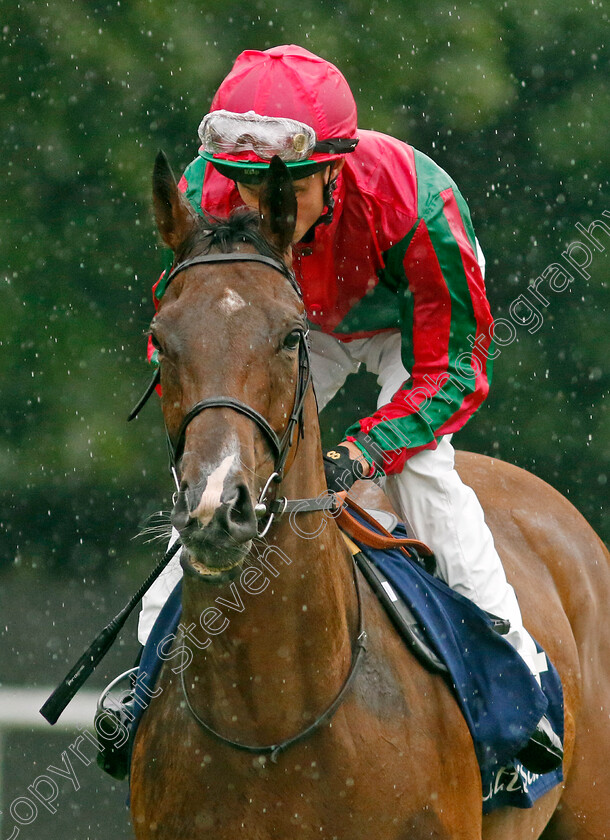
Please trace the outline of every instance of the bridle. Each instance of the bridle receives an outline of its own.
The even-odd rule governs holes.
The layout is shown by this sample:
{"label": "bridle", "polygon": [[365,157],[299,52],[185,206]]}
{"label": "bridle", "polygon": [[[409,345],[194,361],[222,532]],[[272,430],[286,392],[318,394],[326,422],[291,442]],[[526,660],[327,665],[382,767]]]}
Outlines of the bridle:
{"label": "bridle", "polygon": [[[318,498],[289,500],[285,498],[268,498],[274,486],[279,486],[283,479],[288,455],[293,445],[295,430],[303,437],[303,417],[305,398],[311,382],[310,358],[306,329],[299,333],[298,356],[298,369],[293,408],[284,431],[280,436],[260,413],[239,399],[227,396],[220,396],[203,399],[193,405],[184,416],[174,442],[166,429],[170,467],[176,486],[179,492],[178,463],[183,454],[188,426],[203,411],[210,408],[229,408],[246,416],[253,421],[266,440],[274,458],[274,469],[264,484],[255,507],[256,519],[263,520],[257,534],[260,539],[266,535],[275,518],[286,514],[337,509],[337,498],[330,494]],[[218,263],[253,262],[266,264],[283,275],[301,299],[301,292],[293,272],[281,261],[272,257],[255,253],[214,253],[190,258],[176,265],[164,280],[163,294],[177,275],[196,265]],[[128,420],[134,419],[160,382],[160,371],[158,368],[144,394],[130,414]]]}
{"label": "bridle", "polygon": [[[261,491],[254,510],[258,519],[266,519],[258,533],[259,538],[265,537],[275,518],[285,513],[296,513],[338,509],[338,502],[334,494],[324,494],[319,498],[289,500],[285,498],[267,498],[272,485],[279,486],[283,479],[288,455],[293,445],[295,430],[302,437],[304,433],[303,417],[305,398],[311,382],[310,356],[307,341],[307,331],[299,331],[299,358],[297,380],[292,411],[281,438],[260,413],[242,401],[233,397],[221,396],[204,399],[194,404],[185,414],[173,443],[166,429],[171,470],[179,492],[178,463],[184,451],[187,427],[204,410],[211,408],[229,408],[244,415],[254,422],[265,438],[273,454],[274,468]],[[357,638],[352,648],[352,657],[349,671],[339,691],[327,709],[310,725],[295,735],[275,744],[259,746],[246,744],[229,739],[216,731],[199,716],[190,701],[182,671],[180,676],[182,692],[188,711],[201,728],[209,735],[220,742],[239,750],[260,755],[270,755],[273,762],[287,748],[305,739],[331,718],[342,702],[356,674],[364,652],[367,636],[363,621],[362,601],[355,562],[352,556],[352,568],[357,598],[358,612]],[[285,276],[301,299],[301,292],[293,272],[276,258],[254,253],[221,253],[194,257],[178,264],[170,272],[164,284],[165,291],[176,275],[196,265],[223,262],[258,262],[268,265]],[[129,416],[129,421],[137,415],[160,381],[158,369],[145,392]]]}

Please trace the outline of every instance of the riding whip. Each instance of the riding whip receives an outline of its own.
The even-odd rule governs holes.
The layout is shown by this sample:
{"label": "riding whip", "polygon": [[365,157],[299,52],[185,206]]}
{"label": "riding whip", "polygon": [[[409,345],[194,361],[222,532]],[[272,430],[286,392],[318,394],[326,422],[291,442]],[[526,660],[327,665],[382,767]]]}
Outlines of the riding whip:
{"label": "riding whip", "polygon": [[98,635],[59,685],[53,692],[40,709],[40,713],[51,725],[55,724],[68,704],[92,673],[111,647],[132,611],[180,548],[181,544],[178,539],[169,549],[162,559],[124,607]]}

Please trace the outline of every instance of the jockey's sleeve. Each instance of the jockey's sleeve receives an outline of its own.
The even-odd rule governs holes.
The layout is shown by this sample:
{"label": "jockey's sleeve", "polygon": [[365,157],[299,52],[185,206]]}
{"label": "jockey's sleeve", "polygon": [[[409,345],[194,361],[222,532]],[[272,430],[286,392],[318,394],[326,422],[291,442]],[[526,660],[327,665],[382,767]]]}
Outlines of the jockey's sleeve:
{"label": "jockey's sleeve", "polygon": [[384,270],[388,281],[394,285],[400,300],[404,363],[410,375],[390,401],[371,415],[350,426],[346,438],[355,442],[380,473],[392,474],[400,472],[408,458],[422,450],[437,448],[437,438],[460,429],[486,398],[491,377],[493,328],[483,275],[477,257],[477,245],[467,205],[453,184],[433,193],[426,200],[418,219],[406,236],[387,251]]}

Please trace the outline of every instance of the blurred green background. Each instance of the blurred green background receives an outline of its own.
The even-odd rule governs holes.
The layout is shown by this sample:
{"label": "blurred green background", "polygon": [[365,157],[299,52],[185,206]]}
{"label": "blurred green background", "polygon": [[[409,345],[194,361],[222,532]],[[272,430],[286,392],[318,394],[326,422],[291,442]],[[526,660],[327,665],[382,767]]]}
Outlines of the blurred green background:
{"label": "blurred green background", "polygon": [[[125,416],[148,380],[144,333],[152,313],[150,290],[162,263],[150,212],[150,174],[157,149],[165,149],[177,173],[196,155],[196,130],[216,88],[240,50],[297,42],[339,65],[359,102],[359,125],[396,135],[427,153],[453,176],[467,199],[487,262],[487,285],[494,315],[509,318],[509,306],[574,240],[587,241],[574,226],[604,219],[610,229],[609,171],[610,84],[607,47],[608,15],[601,2],[571,3],[558,0],[454,3],[393,0],[305,0],[279,8],[267,0],[191,2],[52,0],[46,3],[3,0],[0,106],[2,132],[1,197],[0,357],[2,361],[0,532],[2,683],[47,686],[56,683],[92,636],[121,605],[163,549],[133,539],[149,514],[170,507],[171,490],[159,406],[152,404],[128,427]],[[606,310],[609,236],[597,229],[605,251],[595,251],[587,272],[539,308],[544,323],[533,334],[523,325],[497,360],[491,398],[454,442],[460,448],[488,453],[529,469],[567,495],[607,542],[610,532],[605,506],[610,466],[607,357],[610,344]],[[80,792],[68,792],[57,815],[41,814],[29,829],[33,836],[128,837],[123,790],[91,768]],[[12,732],[6,739],[4,805],[25,790],[41,765],[56,763],[65,744],[51,732],[43,738]],[[322,425],[329,442],[375,401],[372,378],[361,374],[325,412]],[[133,625],[93,686],[132,661],[135,650]]]}

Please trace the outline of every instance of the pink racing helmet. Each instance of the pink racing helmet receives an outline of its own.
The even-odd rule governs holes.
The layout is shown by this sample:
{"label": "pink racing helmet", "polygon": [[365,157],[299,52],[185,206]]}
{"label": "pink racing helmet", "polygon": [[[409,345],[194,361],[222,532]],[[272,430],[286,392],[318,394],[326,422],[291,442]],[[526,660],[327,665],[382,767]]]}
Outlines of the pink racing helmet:
{"label": "pink racing helmet", "polygon": [[334,65],[299,46],[277,46],[266,51],[248,50],[238,56],[231,71],[221,84],[213,100],[210,111],[204,118],[199,128],[201,143],[199,154],[227,176],[241,180],[261,177],[275,154],[282,158],[295,178],[303,177],[311,171],[354,150],[357,144],[357,108],[349,86],[343,75]]}

